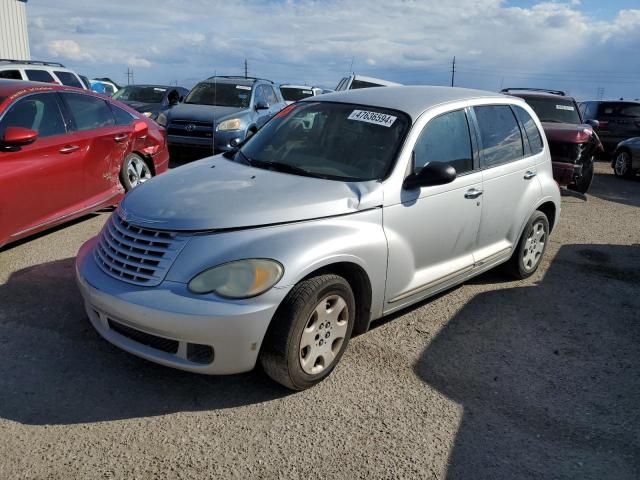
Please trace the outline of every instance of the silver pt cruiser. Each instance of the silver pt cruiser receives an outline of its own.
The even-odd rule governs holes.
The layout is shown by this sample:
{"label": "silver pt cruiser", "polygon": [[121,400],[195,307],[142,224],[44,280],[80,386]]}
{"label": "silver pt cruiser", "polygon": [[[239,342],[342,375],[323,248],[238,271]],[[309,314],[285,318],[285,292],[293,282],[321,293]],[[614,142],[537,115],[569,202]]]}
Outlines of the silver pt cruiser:
{"label": "silver pt cruiser", "polygon": [[327,378],[340,359],[352,334],[366,331],[373,320],[436,294],[502,263],[516,278],[527,278],[537,269],[560,211],[560,192],[553,178],[548,144],[536,115],[523,100],[481,91],[435,87],[389,87],[358,90],[313,97],[287,107],[237,150],[196,162],[155,178],[129,193],[98,235],[82,246],[76,261],[77,277],[91,323],[105,339],[133,354],[167,366],[208,374],[229,374],[252,370],[259,358],[267,374],[284,386],[301,391]]}

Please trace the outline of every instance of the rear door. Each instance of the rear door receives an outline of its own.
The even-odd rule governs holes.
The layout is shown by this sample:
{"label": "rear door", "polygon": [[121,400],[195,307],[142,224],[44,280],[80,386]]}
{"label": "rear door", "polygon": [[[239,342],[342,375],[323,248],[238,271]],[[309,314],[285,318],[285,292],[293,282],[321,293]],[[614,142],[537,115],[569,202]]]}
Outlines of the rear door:
{"label": "rear door", "polygon": [[117,125],[112,111],[106,101],[95,96],[81,93],[63,92],[62,96],[72,121],[74,132],[74,142],[79,145],[84,153],[83,162],[83,186],[87,205],[97,203],[121,190],[119,175],[120,168],[129,149],[132,137],[132,129],[130,125]]}
{"label": "rear door", "polygon": [[0,239],[12,236],[20,236],[45,224],[75,212],[77,204],[82,200],[82,153],[78,150],[71,148],[70,137],[67,131],[58,95],[54,92],[27,95],[16,101],[0,119],[0,138],[4,136],[5,129],[10,126],[27,128],[37,131],[39,136],[33,144],[15,148],[0,147],[0,231]]}
{"label": "rear door", "polygon": [[597,118],[600,124],[598,129],[598,133],[607,151],[612,151],[616,147],[618,143],[632,137],[640,136],[640,103],[634,102],[619,102],[603,102],[599,104],[598,109]]}
{"label": "rear door", "polygon": [[[482,105],[473,108],[480,147],[480,166],[482,171],[483,193],[482,213],[478,235],[478,245],[475,254],[476,266],[482,267],[499,262],[509,257],[533,206],[541,194],[541,188],[536,178],[537,172],[536,165],[544,154],[539,144],[534,154],[528,145],[526,133],[522,132],[515,111],[508,105]],[[527,111],[523,111],[532,123]]]}

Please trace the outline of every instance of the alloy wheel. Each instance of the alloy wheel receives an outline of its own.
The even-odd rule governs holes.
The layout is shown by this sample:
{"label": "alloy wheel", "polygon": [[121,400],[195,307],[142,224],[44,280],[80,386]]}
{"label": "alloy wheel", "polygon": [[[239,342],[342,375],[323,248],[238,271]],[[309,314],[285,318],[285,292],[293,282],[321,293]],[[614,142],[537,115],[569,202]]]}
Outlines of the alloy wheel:
{"label": "alloy wheel", "polygon": [[547,232],[546,233],[545,225],[542,221],[538,221],[533,224],[529,235],[525,243],[522,255],[522,260],[525,270],[530,271],[536,268],[541,258],[545,248]]}
{"label": "alloy wheel", "polygon": [[626,176],[628,169],[628,152],[620,152],[617,156],[615,162],[615,167],[614,165],[615,173],[619,176]]}
{"label": "alloy wheel", "polygon": [[127,167],[127,175],[132,188],[133,188],[149,180],[152,176],[151,172],[148,166],[144,160],[136,156],[132,155],[128,160]]}

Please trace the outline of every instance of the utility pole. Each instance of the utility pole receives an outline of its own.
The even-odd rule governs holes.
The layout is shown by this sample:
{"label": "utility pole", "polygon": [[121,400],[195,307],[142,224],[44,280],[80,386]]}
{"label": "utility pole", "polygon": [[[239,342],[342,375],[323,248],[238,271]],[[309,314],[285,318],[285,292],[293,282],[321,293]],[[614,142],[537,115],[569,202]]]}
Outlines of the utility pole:
{"label": "utility pole", "polygon": [[129,67],[127,67],[127,73],[126,71],[127,79],[127,85],[130,85],[131,83],[135,83],[134,78],[134,74],[133,69],[132,69]]}
{"label": "utility pole", "polygon": [[248,76],[248,67],[247,60],[245,57],[244,64],[244,75],[246,79]]}
{"label": "utility pole", "polygon": [[456,58],[454,55],[452,63],[451,76],[451,87],[455,86],[454,85],[455,79],[455,70]]}

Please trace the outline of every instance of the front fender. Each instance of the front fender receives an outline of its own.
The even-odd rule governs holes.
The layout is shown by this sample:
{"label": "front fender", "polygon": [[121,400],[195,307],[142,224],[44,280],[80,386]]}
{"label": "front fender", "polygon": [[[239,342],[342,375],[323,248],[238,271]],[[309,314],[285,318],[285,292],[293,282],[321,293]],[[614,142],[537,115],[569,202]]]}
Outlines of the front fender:
{"label": "front fender", "polygon": [[251,258],[269,258],[279,261],[284,267],[284,275],[274,288],[289,289],[313,272],[336,263],[352,263],[358,265],[368,275],[372,290],[372,319],[381,316],[386,278],[387,258],[387,244],[382,225],[382,208],[374,208],[352,214],[310,221],[305,221],[267,227],[245,229],[228,232],[197,234],[188,243],[177,258],[166,276],[167,280],[185,283],[204,270],[230,261]]}

